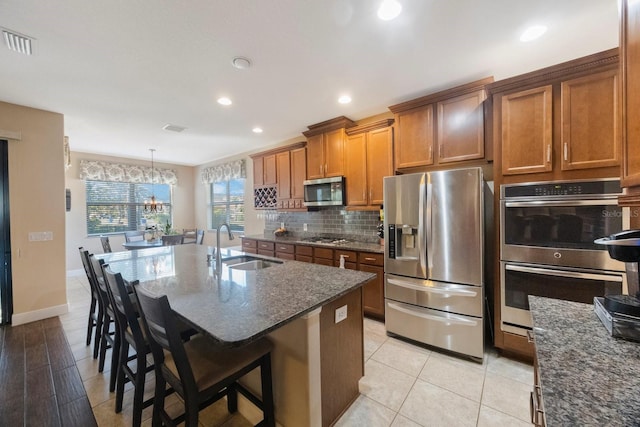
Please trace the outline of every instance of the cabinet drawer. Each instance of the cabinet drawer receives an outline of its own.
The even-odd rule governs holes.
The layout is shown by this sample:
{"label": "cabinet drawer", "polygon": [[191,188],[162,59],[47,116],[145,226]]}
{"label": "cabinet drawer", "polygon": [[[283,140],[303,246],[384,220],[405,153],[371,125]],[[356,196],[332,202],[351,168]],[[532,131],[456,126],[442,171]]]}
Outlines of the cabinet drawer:
{"label": "cabinet drawer", "polygon": [[277,258],[288,260],[295,260],[295,255],[291,253],[277,252],[276,255]]}
{"label": "cabinet drawer", "polygon": [[252,239],[247,239],[243,238],[242,241],[242,245],[243,249],[257,249],[257,241]]}
{"label": "cabinet drawer", "polygon": [[384,264],[384,254],[372,253],[365,252],[361,252],[357,254],[359,263],[372,265],[383,266]]}
{"label": "cabinet drawer", "polygon": [[317,264],[329,266],[333,266],[333,260],[329,259],[321,258],[317,258],[317,256],[314,260],[314,263]]}
{"label": "cabinet drawer", "polygon": [[294,251],[295,246],[292,244],[277,243],[276,242],[275,247],[276,252],[281,253],[285,253],[294,254],[295,250]]}
{"label": "cabinet drawer", "polygon": [[[357,263],[355,262],[345,262],[345,269],[357,270]],[[339,267],[339,260],[335,260],[333,265],[336,267]]]}
{"label": "cabinet drawer", "polygon": [[345,250],[338,249],[336,250],[335,251],[335,260],[338,264],[336,265],[339,265],[340,257],[342,255],[344,256],[345,262],[357,263],[357,253],[358,252]]}
{"label": "cabinet drawer", "polygon": [[265,256],[273,257],[274,256],[274,252],[272,250],[268,250],[258,249],[257,252],[257,254]]}
{"label": "cabinet drawer", "polygon": [[300,255],[312,257],[313,255],[313,248],[310,246],[306,246],[296,245],[295,247],[295,251],[296,255]]}
{"label": "cabinet drawer", "polygon": [[258,244],[258,249],[261,250],[267,250],[274,251],[275,245],[275,243],[273,242],[259,241]]}
{"label": "cabinet drawer", "polygon": [[296,254],[295,256],[295,260],[298,261],[310,263],[313,263],[313,256],[301,255]]}
{"label": "cabinet drawer", "polygon": [[314,258],[318,258],[327,259],[331,261],[331,263],[327,265],[333,265],[333,249],[321,248],[313,248],[313,250]]}

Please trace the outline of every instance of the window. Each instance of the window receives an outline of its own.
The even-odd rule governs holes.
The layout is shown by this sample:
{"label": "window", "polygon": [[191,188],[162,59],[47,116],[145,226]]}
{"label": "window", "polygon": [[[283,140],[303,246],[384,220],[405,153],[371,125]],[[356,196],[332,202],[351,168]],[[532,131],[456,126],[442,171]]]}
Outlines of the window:
{"label": "window", "polygon": [[210,206],[211,225],[214,229],[223,223],[228,223],[232,231],[244,231],[244,192],[245,178],[240,178],[221,181],[217,181],[210,184]]}
{"label": "window", "polygon": [[153,190],[156,200],[163,202],[163,212],[154,214],[144,214],[144,202],[150,200],[152,193],[152,185],[148,183],[135,183],[96,181],[86,180],[86,207],[87,231],[88,235],[93,235],[122,232],[130,230],[145,229],[157,224],[163,227],[167,222],[171,223],[171,186],[167,184],[154,184]]}

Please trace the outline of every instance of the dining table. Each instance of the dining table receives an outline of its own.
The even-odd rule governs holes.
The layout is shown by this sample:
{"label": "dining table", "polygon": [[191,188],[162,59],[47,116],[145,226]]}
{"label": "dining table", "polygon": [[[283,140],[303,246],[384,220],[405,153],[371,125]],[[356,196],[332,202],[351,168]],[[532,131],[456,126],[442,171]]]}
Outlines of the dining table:
{"label": "dining table", "polygon": [[[242,346],[266,336],[274,343],[272,362],[276,403],[276,418],[281,425],[321,425],[332,421],[354,401],[358,393],[358,381],[364,373],[363,349],[362,286],[374,279],[375,274],[309,263],[258,256],[231,249],[220,249],[221,264],[216,263],[215,248],[202,245],[175,245],[129,251],[95,254],[126,281],[158,295],[167,295],[172,310],[184,321],[216,342],[219,346],[229,348]],[[335,396],[323,396],[328,390],[350,390],[350,394],[329,414],[318,401],[335,405]],[[266,268],[246,269],[257,257]],[[337,308],[345,310],[345,320],[334,320]],[[244,379],[259,390],[259,376]],[[347,387],[342,383],[328,388],[327,381],[348,381]],[[328,371],[325,360],[333,360]]]}
{"label": "dining table", "polygon": [[154,239],[152,240],[141,240],[126,242],[122,244],[125,249],[132,250],[154,248],[163,246],[162,239]]}

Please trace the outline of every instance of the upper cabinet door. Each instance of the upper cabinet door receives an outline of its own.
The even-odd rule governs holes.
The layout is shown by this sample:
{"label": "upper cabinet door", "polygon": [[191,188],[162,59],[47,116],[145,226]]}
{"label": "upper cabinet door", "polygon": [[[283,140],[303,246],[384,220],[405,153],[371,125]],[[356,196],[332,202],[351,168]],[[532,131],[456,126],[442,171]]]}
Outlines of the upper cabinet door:
{"label": "upper cabinet door", "polygon": [[306,149],[303,147],[295,150],[291,150],[291,156],[290,160],[291,164],[291,199],[304,199],[304,193],[303,182],[306,178]]}
{"label": "upper cabinet door", "polygon": [[383,179],[384,177],[393,175],[393,127],[386,128],[370,131],[368,135],[367,154],[367,167],[369,194],[369,205],[383,205]]}
{"label": "upper cabinet door", "polygon": [[552,170],[552,85],[518,92],[502,96],[501,127],[502,151],[502,174],[505,175],[547,172]]}
{"label": "upper cabinet door", "polygon": [[445,163],[484,158],[484,123],[483,102],[486,97],[484,89],[473,93],[464,95],[438,102],[437,107],[437,118],[438,130],[437,135],[438,157],[438,163]]}
{"label": "upper cabinet door", "polygon": [[367,133],[361,133],[349,136],[345,145],[345,150],[344,155],[348,160],[345,165],[346,192],[347,206],[364,206],[368,204],[367,191],[368,191],[367,184]]}
{"label": "upper cabinet door", "polygon": [[279,201],[291,198],[291,182],[290,159],[290,154],[289,150],[284,152],[278,153],[276,155],[277,176],[278,190],[277,197]]}
{"label": "upper cabinet door", "polygon": [[274,154],[264,156],[263,160],[264,174],[264,185],[277,185],[276,155]]}
{"label": "upper cabinet door", "polygon": [[[623,112],[623,146],[622,183],[624,187],[640,186],[640,121],[637,117],[640,117],[640,91],[640,2],[627,0],[621,2],[621,56]],[[638,193],[640,190],[635,189],[634,193]]]}
{"label": "upper cabinet door", "polygon": [[580,169],[616,166],[620,164],[620,122],[618,88],[618,70],[614,69],[574,79],[563,82],[561,87],[562,129],[562,170]]}
{"label": "upper cabinet door", "polygon": [[396,162],[396,169],[424,166],[433,164],[434,123],[433,122],[433,105],[427,105],[427,106],[397,113],[396,116],[396,125],[397,131],[395,144],[396,150],[395,154]]}
{"label": "upper cabinet door", "polygon": [[330,131],[324,133],[324,154],[325,158],[324,175],[326,177],[344,176],[344,153],[345,131],[343,128]]}
{"label": "upper cabinet door", "polygon": [[253,178],[254,186],[259,186],[264,184],[264,178],[263,157],[254,157],[253,160]]}
{"label": "upper cabinet door", "polygon": [[324,177],[324,157],[323,134],[317,134],[307,138],[307,156],[306,160],[307,164],[307,179],[315,179]]}

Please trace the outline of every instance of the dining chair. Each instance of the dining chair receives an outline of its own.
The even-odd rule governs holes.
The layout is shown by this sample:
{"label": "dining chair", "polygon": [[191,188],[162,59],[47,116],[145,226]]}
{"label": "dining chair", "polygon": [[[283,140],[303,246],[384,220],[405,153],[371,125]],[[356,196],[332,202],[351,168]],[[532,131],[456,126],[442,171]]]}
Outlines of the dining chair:
{"label": "dining chair", "polygon": [[196,230],[196,244],[201,245],[202,245],[204,240],[205,230],[201,229],[197,229],[199,230]]}
{"label": "dining chair", "polygon": [[[91,267],[89,263],[88,252],[83,247],[79,247],[79,252],[88,282],[90,287],[91,299],[88,320],[86,341],[86,345],[90,346],[94,328],[96,330],[95,334],[96,348],[99,344],[99,331],[101,328],[101,316],[99,310],[99,303],[98,305],[99,296],[95,286],[93,277],[91,275]],[[97,359],[97,348],[94,352]]]}
{"label": "dining chair", "polygon": [[[133,414],[132,426],[137,427],[141,425],[143,409],[153,404],[153,398],[144,400],[144,387],[146,373],[154,369],[153,365],[148,366],[146,357],[151,351],[143,331],[137,307],[132,300],[133,294],[130,294],[120,273],[114,273],[105,263],[102,268],[107,290],[113,303],[120,346],[118,354],[112,354],[112,358],[117,358],[117,367],[115,413],[120,413],[123,407],[124,387],[126,382],[130,381],[134,385],[133,408]],[[138,281],[128,283],[131,287],[136,286]],[[129,355],[130,347],[134,350],[135,354]]]}
{"label": "dining chair", "polygon": [[[275,426],[271,368],[271,342],[265,337],[238,348],[222,348],[204,335],[199,335],[185,343],[180,339],[176,325],[176,317],[171,308],[166,295],[156,296],[137,285],[134,289],[137,298],[146,334],[149,338],[155,366],[155,393],[152,422],[154,426],[163,425],[174,426],[184,421],[186,427],[198,426],[199,410],[225,396],[227,397],[227,407],[229,412],[233,413],[237,411],[237,392],[241,393],[263,412],[263,421],[258,425]],[[167,382],[184,401],[185,413],[173,419],[164,408],[164,391]],[[262,399],[257,397],[236,380],[258,367],[260,367]]]}
{"label": "dining chair", "polygon": [[[97,290],[102,304],[102,327],[100,333],[100,340],[98,360],[98,371],[103,373],[106,357],[106,351],[110,348],[112,349],[110,378],[109,385],[109,390],[114,392],[117,376],[117,356],[120,346],[120,341],[119,336],[116,332],[117,325],[115,325],[115,314],[106,286],[103,275],[102,268],[105,260],[99,259],[92,255],[88,255]],[[94,349],[94,359],[95,357],[95,347]],[[114,328],[112,331],[112,324]]]}
{"label": "dining chair", "polygon": [[184,239],[183,244],[197,243],[197,229],[195,228],[184,228],[183,231]]}
{"label": "dining chair", "polygon": [[162,240],[163,246],[175,245],[179,245],[184,243],[184,235],[180,234],[182,235],[164,235],[162,236]]}
{"label": "dining chair", "polygon": [[146,231],[126,231],[124,232],[125,242],[129,242],[140,241],[144,240],[145,232]]}
{"label": "dining chair", "polygon": [[112,251],[109,240],[109,237],[107,236],[100,236],[100,238],[104,254],[105,253],[111,253]]}

